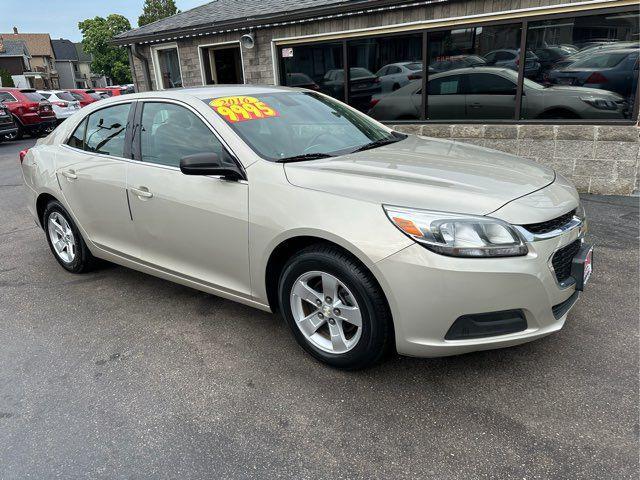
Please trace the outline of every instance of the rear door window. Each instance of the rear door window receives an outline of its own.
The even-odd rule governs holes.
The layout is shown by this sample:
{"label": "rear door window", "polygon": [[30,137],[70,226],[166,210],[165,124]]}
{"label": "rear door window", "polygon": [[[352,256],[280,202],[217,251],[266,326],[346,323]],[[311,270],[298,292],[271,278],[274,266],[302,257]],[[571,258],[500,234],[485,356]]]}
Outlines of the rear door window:
{"label": "rear door window", "polygon": [[96,111],[89,116],[86,129],[84,149],[90,152],[119,157],[124,157],[124,149],[126,129],[131,104],[127,103],[113,106]]}
{"label": "rear door window", "polygon": [[74,132],[69,139],[67,143],[71,147],[80,149],[84,149],[84,142],[87,122],[86,118],[77,126]]}

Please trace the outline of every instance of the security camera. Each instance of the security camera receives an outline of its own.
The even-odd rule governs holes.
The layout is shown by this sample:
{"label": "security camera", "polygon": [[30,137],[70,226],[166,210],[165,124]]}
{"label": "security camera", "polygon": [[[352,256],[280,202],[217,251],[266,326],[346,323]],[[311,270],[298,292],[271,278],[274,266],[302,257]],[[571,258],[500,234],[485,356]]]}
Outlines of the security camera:
{"label": "security camera", "polygon": [[255,39],[253,33],[249,33],[241,36],[240,41],[241,45],[246,49],[252,49],[255,45]]}

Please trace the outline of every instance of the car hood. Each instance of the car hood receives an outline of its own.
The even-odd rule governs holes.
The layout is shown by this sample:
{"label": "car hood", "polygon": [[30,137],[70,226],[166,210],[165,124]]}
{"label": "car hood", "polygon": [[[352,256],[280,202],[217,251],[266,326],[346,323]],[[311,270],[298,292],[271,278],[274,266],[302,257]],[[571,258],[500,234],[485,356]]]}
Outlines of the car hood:
{"label": "car hood", "polygon": [[551,86],[541,90],[536,91],[543,95],[549,95],[547,96],[556,95],[572,95],[577,96],[584,95],[595,96],[599,98],[607,98],[615,100],[621,100],[623,97],[616,93],[600,89],[585,87],[561,86]]}
{"label": "car hood", "polygon": [[491,213],[510,201],[538,190],[552,183],[556,177],[554,171],[530,161],[501,152],[458,142],[420,137],[410,135],[404,140],[387,146],[333,158],[285,164],[285,173],[290,183],[296,186],[377,203],[427,209],[481,215]]}

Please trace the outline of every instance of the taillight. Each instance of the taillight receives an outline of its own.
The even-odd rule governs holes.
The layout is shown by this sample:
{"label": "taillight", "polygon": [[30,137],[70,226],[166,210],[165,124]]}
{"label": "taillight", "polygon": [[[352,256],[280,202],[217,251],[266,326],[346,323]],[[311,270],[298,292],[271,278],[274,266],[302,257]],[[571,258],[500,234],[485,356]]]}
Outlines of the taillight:
{"label": "taillight", "polygon": [[585,81],[585,83],[590,84],[599,84],[608,82],[608,80],[602,73],[598,72],[593,72]]}
{"label": "taillight", "polygon": [[379,77],[375,77],[375,80],[374,78],[373,83],[377,83],[376,84],[381,82],[381,79]]}
{"label": "taillight", "polygon": [[37,103],[30,103],[26,104],[27,111],[37,112],[38,110],[39,104]]}
{"label": "taillight", "polygon": [[374,98],[376,99],[371,99],[370,104],[370,108],[373,108],[378,102],[379,104],[380,99],[378,98]]}
{"label": "taillight", "polygon": [[422,75],[420,74],[411,74],[407,76],[408,80],[418,80],[422,78]]}
{"label": "taillight", "polygon": [[69,105],[69,103],[68,102],[60,101],[55,101],[51,103],[63,108],[67,108]]}
{"label": "taillight", "polygon": [[19,153],[19,157],[20,163],[22,163],[25,157],[29,150],[28,147],[27,149],[21,150]]}

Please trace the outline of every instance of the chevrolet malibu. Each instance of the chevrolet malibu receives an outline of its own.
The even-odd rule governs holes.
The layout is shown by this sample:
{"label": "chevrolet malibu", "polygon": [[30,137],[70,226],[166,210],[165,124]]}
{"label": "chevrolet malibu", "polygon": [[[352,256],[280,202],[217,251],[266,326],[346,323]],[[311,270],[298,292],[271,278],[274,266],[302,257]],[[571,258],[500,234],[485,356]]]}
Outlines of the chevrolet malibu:
{"label": "chevrolet malibu", "polygon": [[314,357],[335,367],[351,369],[367,367],[393,348],[403,355],[442,356],[522,344],[560,330],[591,273],[592,248],[584,241],[586,223],[575,187],[551,169],[501,152],[463,144],[398,133],[332,98],[313,91],[271,87],[232,86],[143,93],[114,97],[88,106],[20,156],[29,209],[43,230],[55,259],[70,273],[87,272],[100,258],[267,311],[280,311],[300,345]]}

